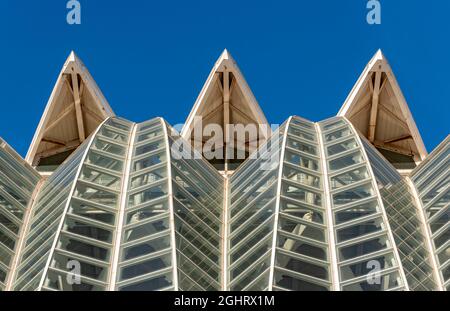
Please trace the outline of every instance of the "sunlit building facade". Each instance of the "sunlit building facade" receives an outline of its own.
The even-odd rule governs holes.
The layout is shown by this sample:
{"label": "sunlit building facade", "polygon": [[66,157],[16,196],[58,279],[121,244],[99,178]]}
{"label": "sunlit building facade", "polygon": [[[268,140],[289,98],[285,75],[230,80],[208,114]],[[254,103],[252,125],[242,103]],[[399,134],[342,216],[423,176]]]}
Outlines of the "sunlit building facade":
{"label": "sunlit building facade", "polygon": [[[317,123],[294,115],[279,126],[270,126],[233,58],[225,50],[214,66],[183,127],[178,131],[160,117],[138,124],[116,116],[86,68],[74,53],[66,60],[24,160],[0,138],[0,291],[385,291],[440,291],[450,289],[450,241],[449,237],[450,173],[450,135],[429,155],[399,86],[386,59],[380,51],[371,59],[336,116]],[[231,126],[245,128],[244,135],[237,135]],[[255,136],[245,130],[257,128]]]}

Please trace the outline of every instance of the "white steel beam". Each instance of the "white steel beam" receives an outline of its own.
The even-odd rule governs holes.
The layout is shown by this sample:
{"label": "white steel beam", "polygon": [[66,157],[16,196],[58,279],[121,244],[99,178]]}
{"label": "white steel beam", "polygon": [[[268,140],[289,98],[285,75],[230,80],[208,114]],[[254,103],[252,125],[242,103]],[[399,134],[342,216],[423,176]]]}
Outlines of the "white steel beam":
{"label": "white steel beam", "polygon": [[380,88],[382,71],[378,71],[374,73],[375,75],[375,79],[372,98],[372,105],[370,114],[369,133],[369,138],[368,136],[369,141],[373,143],[375,139],[375,135],[377,122],[378,107],[379,101]]}
{"label": "white steel beam", "polygon": [[73,94],[76,113],[78,132],[80,143],[81,143],[86,139],[84,124],[81,105],[80,91],[78,83],[78,75],[74,72],[71,73],[72,78]]}

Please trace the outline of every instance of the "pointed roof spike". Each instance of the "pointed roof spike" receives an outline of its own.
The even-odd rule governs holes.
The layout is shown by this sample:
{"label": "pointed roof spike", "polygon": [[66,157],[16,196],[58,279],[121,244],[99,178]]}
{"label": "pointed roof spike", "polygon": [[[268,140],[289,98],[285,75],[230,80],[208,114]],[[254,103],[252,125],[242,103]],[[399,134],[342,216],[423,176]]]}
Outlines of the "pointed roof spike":
{"label": "pointed roof spike", "polygon": [[426,149],[410,110],[387,59],[380,48],[368,63],[337,115],[347,117],[363,135],[367,137],[375,146],[381,149],[401,155],[412,156],[417,164],[424,160],[427,155]]}
{"label": "pointed roof spike", "polygon": [[52,157],[69,153],[78,147],[82,142],[104,119],[115,115],[96,83],[83,63],[73,50],[71,51],[62,68],[35,133],[26,157],[26,161],[33,166],[37,166],[43,158]]}
{"label": "pointed roof spike", "polygon": [[[215,63],[188,117],[181,132],[182,137],[189,140],[196,121],[198,117],[202,117],[202,123],[203,127],[208,124],[219,124],[222,128],[226,130],[225,124],[241,124],[246,125],[250,124],[263,125],[267,127],[266,133],[260,133],[262,137],[258,137],[258,143],[261,143],[271,135],[270,127],[264,114],[240,70],[235,61],[226,48]],[[219,143],[224,145],[224,142]]]}
{"label": "pointed roof spike", "polygon": [[267,120],[245,79],[238,67],[237,64],[227,49],[224,50],[216,62],[207,79],[186,121],[181,133],[183,137],[188,137],[190,134],[190,130],[193,126],[193,118],[201,115],[201,109],[207,105],[212,105],[209,96],[216,86],[218,74],[222,73],[226,70],[232,73],[237,85],[242,93],[243,100],[241,104],[249,108],[249,113],[254,120],[260,124],[268,124]]}

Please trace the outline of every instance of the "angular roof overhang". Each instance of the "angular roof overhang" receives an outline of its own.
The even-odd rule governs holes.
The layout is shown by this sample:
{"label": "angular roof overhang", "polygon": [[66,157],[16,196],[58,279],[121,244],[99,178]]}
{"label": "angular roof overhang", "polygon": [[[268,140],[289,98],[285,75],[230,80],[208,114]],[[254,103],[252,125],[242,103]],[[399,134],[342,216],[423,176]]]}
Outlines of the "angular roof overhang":
{"label": "angular roof overhang", "polygon": [[[211,144],[210,137],[203,135],[205,127],[212,124],[220,126],[224,134],[214,142],[216,148],[227,148],[227,143],[226,137],[230,137],[228,132],[227,125],[255,125],[258,130],[257,138],[251,138],[247,137],[243,138],[238,142],[235,141],[235,146],[239,144],[244,145],[248,154],[254,151],[256,147],[261,145],[271,134],[271,130],[266,118],[235,61],[227,50],[224,50],[211,71],[187,119],[181,132],[181,136],[189,141],[197,148],[204,145],[207,140]],[[195,129],[201,121],[202,137],[194,137]]]}
{"label": "angular roof overhang", "polygon": [[420,134],[406,101],[389,64],[380,49],[368,64],[347,98],[338,115],[347,117],[362,134],[375,146],[379,149],[386,150],[402,156],[409,156],[413,157],[415,162],[419,163],[425,159],[427,155],[426,149]]}
{"label": "angular roof overhang", "polygon": [[77,148],[97,127],[102,121],[111,116],[114,116],[114,113],[87,69],[74,52],[71,52],[60,73],[35,133],[26,157],[26,161],[33,166],[38,166],[42,159],[59,155],[65,153],[69,153]]}

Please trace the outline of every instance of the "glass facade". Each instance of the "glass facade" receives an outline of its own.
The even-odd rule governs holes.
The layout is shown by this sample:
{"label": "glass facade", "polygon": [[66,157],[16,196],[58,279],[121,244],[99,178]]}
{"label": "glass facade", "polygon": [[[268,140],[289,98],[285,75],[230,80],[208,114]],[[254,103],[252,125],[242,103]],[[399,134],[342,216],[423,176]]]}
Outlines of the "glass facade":
{"label": "glass facade", "polygon": [[362,291],[403,290],[405,283],[401,270],[395,245],[386,216],[385,208],[378,195],[374,178],[369,166],[367,155],[360,141],[358,134],[349,122],[342,118],[334,118],[320,123],[324,151],[328,174],[328,190],[330,197],[330,206],[333,222],[332,224],[336,250],[337,274],[341,291]]}
{"label": "glass facade", "polygon": [[40,175],[30,166],[8,145],[0,138],[0,291],[4,290],[7,282],[13,272],[10,270],[13,264],[15,251],[17,252],[27,213],[33,198],[34,191],[40,179]]}
{"label": "glass facade", "polygon": [[382,200],[386,209],[387,215],[397,247],[408,284],[410,290],[417,290],[421,291],[430,290],[438,290],[436,278],[432,266],[432,250],[427,246],[426,227],[422,224],[419,207],[415,201],[413,193],[414,189],[409,186],[406,180],[402,178],[392,165],[383,158],[382,156],[369,142],[362,138],[364,146],[369,157],[371,166],[375,175]]}
{"label": "glass facade", "polygon": [[345,117],[336,117],[317,123],[293,116],[281,126],[231,174],[222,174],[160,117],[138,124],[116,117],[105,120],[89,138],[50,176],[42,176],[0,139],[0,290],[90,291],[181,290],[218,291],[353,291],[444,290],[449,288],[449,137],[407,177],[401,175],[354,127]]}
{"label": "glass facade", "polygon": [[444,289],[450,290],[450,225],[449,221],[450,215],[450,136],[448,136],[424,162],[412,172],[411,179],[415,186],[424,216],[427,229],[432,243],[432,247],[439,273]]}
{"label": "glass facade", "polygon": [[82,162],[84,154],[89,142],[86,142],[50,177],[45,181],[38,191],[36,200],[30,212],[29,222],[24,233],[23,247],[17,255],[19,257],[16,274],[12,288],[15,290],[35,290],[39,288],[45,267],[51,255],[52,246],[59,233],[59,228],[64,212],[66,204],[70,200],[72,185],[74,184],[79,167]]}

